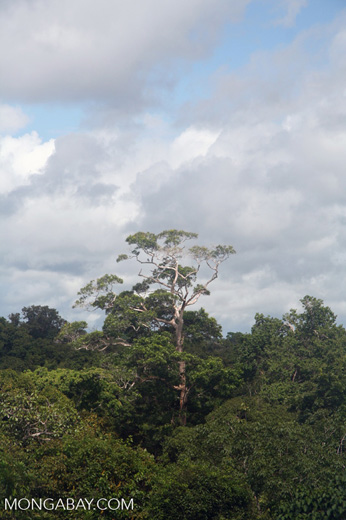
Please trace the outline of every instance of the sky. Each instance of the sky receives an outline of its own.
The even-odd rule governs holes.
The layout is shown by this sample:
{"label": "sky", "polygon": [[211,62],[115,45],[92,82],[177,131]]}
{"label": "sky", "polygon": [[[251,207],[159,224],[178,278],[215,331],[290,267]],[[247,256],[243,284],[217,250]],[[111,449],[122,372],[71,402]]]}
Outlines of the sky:
{"label": "sky", "polygon": [[137,231],[159,232],[166,229],[180,229],[198,233],[200,245],[232,244],[237,253],[221,266],[219,278],[210,286],[211,295],[200,299],[195,309],[202,306],[222,324],[224,332],[250,331],[256,313],[280,317],[292,308],[300,308],[299,300],[307,294],[323,300],[338,315],[338,323],[346,325],[346,93],[346,0],[154,0],[0,0],[0,315],[5,317],[29,305],[49,305],[70,321],[86,319],[91,327],[101,327],[103,315],[72,308],[79,289],[107,272],[123,277],[125,285],[114,288],[119,292],[137,282],[137,265],[115,262],[118,254],[127,252],[125,237]]}

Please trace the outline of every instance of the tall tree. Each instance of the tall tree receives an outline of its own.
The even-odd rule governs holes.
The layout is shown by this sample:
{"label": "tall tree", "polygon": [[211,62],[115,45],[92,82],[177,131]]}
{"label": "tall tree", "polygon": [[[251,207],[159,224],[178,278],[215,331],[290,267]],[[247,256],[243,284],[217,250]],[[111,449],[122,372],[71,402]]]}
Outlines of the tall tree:
{"label": "tall tree", "polygon": [[[120,333],[128,330],[139,331],[144,328],[167,328],[173,331],[176,352],[183,353],[184,347],[184,314],[187,308],[195,304],[202,295],[209,295],[209,285],[218,277],[220,265],[236,252],[231,245],[219,245],[213,248],[196,245],[186,249],[185,242],[199,238],[197,234],[179,230],[166,230],[158,234],[147,232],[138,232],[127,237],[126,241],[132,248],[130,254],[120,254],[116,262],[133,259],[141,265],[139,275],[143,281],[134,286],[132,292],[126,293],[121,299],[122,305],[118,308],[116,299],[109,289],[110,283],[122,281],[118,277],[106,275],[95,282],[91,282],[78,293],[80,298],[75,304],[103,308],[109,313],[108,329],[112,326],[118,333],[117,341],[123,345],[128,340]],[[179,385],[175,386],[179,393],[181,422],[185,425],[186,417],[185,410],[189,388],[186,383],[186,362],[183,356],[179,362]],[[102,290],[106,293],[104,297],[100,296]]]}

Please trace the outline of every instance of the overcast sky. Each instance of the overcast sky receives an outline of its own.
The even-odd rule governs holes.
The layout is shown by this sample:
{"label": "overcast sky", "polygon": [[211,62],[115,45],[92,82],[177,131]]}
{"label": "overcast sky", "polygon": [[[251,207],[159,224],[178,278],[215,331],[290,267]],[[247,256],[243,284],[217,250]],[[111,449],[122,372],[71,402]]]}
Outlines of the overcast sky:
{"label": "overcast sky", "polygon": [[99,316],[71,309],[78,290],[92,279],[111,272],[122,276],[127,284],[135,282],[136,266],[114,262],[119,253],[126,252],[125,236],[139,230],[156,232],[174,228],[197,232],[201,245],[232,244],[238,253],[222,266],[220,278],[211,285],[212,295],[198,302],[223,325],[224,331],[250,331],[256,312],[280,317],[291,308],[299,308],[299,300],[307,294],[323,299],[338,316],[338,322],[346,324],[346,5],[345,0],[97,0],[1,0],[0,5],[0,282],[1,288],[0,317],[30,305],[49,305],[70,321],[86,319],[91,327],[100,324]]}

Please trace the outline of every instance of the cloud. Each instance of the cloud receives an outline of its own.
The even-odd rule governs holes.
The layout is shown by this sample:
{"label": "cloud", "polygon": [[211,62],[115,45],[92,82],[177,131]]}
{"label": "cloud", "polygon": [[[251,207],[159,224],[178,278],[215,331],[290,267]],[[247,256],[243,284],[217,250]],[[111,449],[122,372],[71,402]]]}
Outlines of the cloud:
{"label": "cloud", "polygon": [[28,184],[31,175],[41,173],[49,158],[54,151],[54,140],[43,143],[36,132],[33,132],[16,138],[9,136],[0,137],[0,195],[5,195],[9,193],[17,187]]}
{"label": "cloud", "polygon": [[29,119],[19,106],[14,107],[10,105],[4,104],[0,104],[0,134],[12,133],[16,132],[27,125]]}
{"label": "cloud", "polygon": [[[64,316],[71,320],[78,319],[79,313],[70,309],[78,290],[90,279],[114,269],[116,255],[115,244],[122,244],[124,239],[122,227],[127,221],[135,218],[137,208],[133,202],[121,199],[118,184],[121,180],[117,172],[129,150],[123,137],[97,132],[93,133],[70,134],[45,143],[34,133],[15,138],[2,138],[2,192],[0,196],[0,241],[2,245],[2,259],[0,273],[0,281],[3,296],[0,309],[0,314],[5,316],[25,305],[38,304],[50,305],[59,309]],[[94,316],[83,316],[92,322]]]}
{"label": "cloud", "polygon": [[202,57],[209,52],[211,43],[217,40],[219,26],[226,21],[236,21],[250,0],[203,0],[177,1],[133,0],[123,1],[101,0],[96,4],[93,0],[62,0],[58,3],[53,0],[18,0],[1,4],[0,31],[0,47],[7,50],[0,56],[0,74],[3,79],[0,86],[0,96],[8,99],[32,102],[56,101],[109,100],[120,109],[137,108],[148,102],[152,102],[155,88],[166,87],[175,81],[174,76],[183,64]]}
{"label": "cloud", "polygon": [[327,44],[325,64],[320,69],[313,61],[304,71],[300,64],[308,62],[305,46],[309,39],[315,41],[317,36],[315,30],[300,37],[287,48],[280,51],[266,53],[266,70],[281,62],[281,68],[289,61],[291,67],[287,72],[263,81],[260,66],[249,65],[246,70],[219,77],[214,94],[208,101],[207,111],[197,111],[204,103],[198,103],[196,110],[186,111],[186,119],[199,116],[200,129],[213,130],[218,136],[205,152],[196,153],[196,158],[176,167],[166,167],[162,182],[158,188],[146,190],[144,186],[153,186],[157,172],[149,169],[139,174],[136,183],[136,192],[141,195],[141,212],[135,223],[142,228],[155,230],[174,227],[199,232],[203,243],[231,243],[239,253],[223,266],[220,285],[215,284],[215,293],[206,301],[207,308],[213,309],[228,328],[236,328],[238,323],[249,324],[256,311],[280,314],[297,305],[298,300],[306,294],[311,294],[333,303],[337,313],[343,310],[343,297],[339,285],[346,242],[344,227],[346,211],[346,183],[344,169],[346,158],[346,97],[344,88],[346,73],[340,66],[339,56],[344,54],[346,41],[343,37],[343,24],[341,19],[333,30],[320,35]]}
{"label": "cloud", "polygon": [[[212,296],[199,300],[224,326],[224,330],[248,330],[256,312],[279,315],[298,305],[299,299],[308,293],[323,299],[339,314],[345,311],[342,283],[346,241],[346,182],[344,172],[346,157],[346,102],[345,87],[346,71],[342,58],[346,51],[343,14],[333,24],[303,32],[286,48],[255,53],[244,68],[231,72],[226,68],[217,71],[211,82],[213,88],[210,98],[184,105],[179,121],[172,124],[169,117],[148,111],[124,124],[124,117],[117,126],[116,108],[110,107],[112,126],[105,119],[96,130],[68,134],[46,143],[34,133],[15,138],[0,137],[1,193],[0,239],[2,246],[2,315],[18,311],[23,305],[46,304],[57,307],[67,319],[77,319],[81,316],[70,309],[79,288],[90,280],[107,272],[115,272],[126,279],[127,287],[135,279],[136,267],[115,263],[116,255],[126,250],[124,239],[128,234],[141,229],[158,232],[167,227],[199,232],[201,244],[231,243],[238,253],[221,267],[220,278],[211,288]],[[153,65],[187,51],[187,59],[195,59],[208,49],[193,42],[193,27],[203,30],[205,17],[211,14],[211,2],[194,0],[183,13],[182,3],[178,3],[176,14],[171,11],[173,4],[163,3],[152,21],[147,14],[139,25],[149,32],[148,42],[140,30],[129,52],[128,70],[124,65],[125,58],[114,60],[109,83],[101,64],[94,91],[83,77],[84,59],[93,63],[100,54],[84,43],[85,34],[91,29],[90,41],[100,38],[101,19],[107,19],[104,34],[109,34],[108,20],[115,4],[103,2],[104,12],[95,21],[95,30],[90,28],[92,7],[88,1],[80,21],[76,22],[78,2],[72,2],[71,23],[81,37],[81,46],[86,53],[76,73],[76,85],[87,96],[118,96],[123,101],[140,100]],[[49,33],[53,19],[60,23],[67,4],[47,3],[53,10],[52,18],[45,5],[32,0],[31,31],[36,30],[41,43],[32,47],[34,57],[42,52],[43,14],[47,17],[47,33],[53,42],[52,56],[57,68],[66,66],[61,77],[49,67],[48,72],[57,83],[55,93],[46,77],[42,92],[51,99],[58,93],[71,100],[74,94],[66,85],[69,63],[60,64],[65,49],[54,49],[54,33]],[[18,24],[28,10],[29,2],[24,0],[6,5],[5,18]],[[143,62],[144,83],[138,86],[132,83],[138,70],[133,57],[135,53]],[[219,2],[211,27],[217,27],[222,14],[231,13],[228,2]],[[120,5],[115,25],[130,18],[132,2]],[[29,97],[42,72],[35,69],[32,80],[27,79]],[[128,46],[135,31],[132,19],[125,23],[131,33],[121,35]],[[72,37],[63,45],[70,46],[75,64],[78,45]],[[119,52],[111,41],[110,50],[105,51],[105,60]],[[172,14],[172,32],[163,21],[168,14]],[[177,54],[173,48],[173,29],[177,28]],[[149,57],[154,40],[163,44]],[[195,22],[192,16],[198,5],[202,10]],[[161,21],[163,25],[157,33],[152,28]],[[238,2],[239,13],[246,2]],[[162,36],[167,29],[167,42]],[[119,85],[114,79],[119,72]]]}

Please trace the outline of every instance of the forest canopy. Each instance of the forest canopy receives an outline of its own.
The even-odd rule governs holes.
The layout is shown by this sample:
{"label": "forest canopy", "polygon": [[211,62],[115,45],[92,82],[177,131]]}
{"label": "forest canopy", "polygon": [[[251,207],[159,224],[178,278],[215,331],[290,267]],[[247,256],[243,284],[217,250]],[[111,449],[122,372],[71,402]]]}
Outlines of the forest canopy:
{"label": "forest canopy", "polygon": [[[346,516],[345,456],[346,424],[346,330],[336,323],[336,316],[321,299],[305,295],[301,300],[301,310],[293,309],[280,318],[257,313],[250,333],[230,332],[223,338],[221,327],[199,304],[210,291],[222,265],[235,252],[232,246],[186,246],[198,235],[170,229],[159,234],[137,233],[127,238],[131,253],[119,255],[119,261],[132,260],[139,264],[139,281],[131,290],[117,291],[123,281],[116,274],[104,275],[90,282],[80,290],[76,304],[104,310],[105,314],[102,330],[88,332],[87,323],[82,321],[69,323],[56,310],[44,305],[26,306],[19,312],[0,319],[0,494],[8,499],[18,497],[64,499],[96,498],[133,499],[133,509],[116,510],[116,518],[182,520],[344,520]],[[73,511],[74,518],[97,519],[100,511]],[[31,519],[51,518],[51,512],[30,510]],[[61,508],[53,512],[56,518],[71,519],[71,513]],[[26,511],[15,511],[15,519],[28,518]],[[12,510],[2,510],[2,518],[14,518]],[[102,516],[111,520],[115,511],[104,510]]]}

